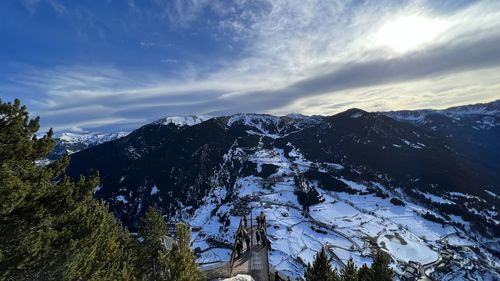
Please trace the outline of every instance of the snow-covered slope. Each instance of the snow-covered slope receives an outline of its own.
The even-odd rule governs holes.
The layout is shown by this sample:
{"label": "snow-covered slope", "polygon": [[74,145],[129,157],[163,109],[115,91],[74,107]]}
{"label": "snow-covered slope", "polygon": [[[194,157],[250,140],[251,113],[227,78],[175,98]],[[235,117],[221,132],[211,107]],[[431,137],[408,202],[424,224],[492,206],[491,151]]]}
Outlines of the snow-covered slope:
{"label": "snow-covered slope", "polygon": [[[54,137],[56,144],[54,151],[49,157],[50,161],[59,158],[65,154],[71,154],[79,151],[88,148],[123,137],[129,134],[128,132],[104,133],[78,133],[65,132],[61,133],[56,133]],[[203,115],[188,115],[186,116],[175,116],[163,118],[153,123],[156,124],[165,125],[172,124],[180,127],[185,126],[192,126],[213,118],[211,116]]]}
{"label": "snow-covered slope", "polygon": [[54,160],[59,158],[66,154],[71,154],[87,148],[88,148],[110,141],[126,136],[128,133],[124,132],[110,133],[76,133],[65,132],[61,133],[57,133],[53,136],[56,142],[55,145],[54,150],[48,158],[50,160]]}
{"label": "snow-covered slope", "polygon": [[[395,119],[413,123],[420,125],[426,125],[431,124],[437,128],[438,128],[440,124],[432,124],[435,123],[436,116],[448,117],[452,122],[457,123],[458,120],[461,125],[471,124],[469,125],[477,130],[494,128],[500,125],[500,100],[489,103],[469,105],[453,107],[442,110],[414,110],[412,111],[408,110],[383,112],[383,114]],[[470,121],[465,124],[464,121]]]}
{"label": "snow-covered slope", "polygon": [[75,133],[63,132],[65,133],[57,134],[53,137],[61,141],[61,142],[69,144],[84,143],[88,145],[94,145],[113,140],[127,135],[128,133],[124,132],[112,133],[83,133],[79,134]]}
{"label": "snow-covered slope", "polygon": [[[500,266],[499,260],[482,247],[482,243],[498,243],[498,239],[486,240],[468,233],[468,223],[458,218],[441,224],[425,218],[426,214],[447,221],[441,215],[428,208],[414,202],[400,189],[390,189],[375,181],[357,182],[341,177],[335,178],[345,184],[345,190],[340,192],[319,181],[310,180],[300,175],[312,171],[326,175],[337,169],[342,169],[342,165],[334,163],[321,163],[308,161],[301,151],[289,144],[290,152],[276,148],[266,148],[263,136],[257,146],[241,148],[234,146],[226,153],[218,174],[214,175],[214,183],[225,174],[234,162],[250,162],[255,164],[255,171],[237,178],[232,189],[228,190],[222,186],[216,187],[202,200],[203,204],[190,215],[190,207],[184,209],[182,218],[192,226],[192,246],[201,252],[197,262],[204,264],[230,260],[230,250],[220,245],[232,243],[241,214],[252,212],[254,218],[262,211],[267,215],[268,235],[273,249],[270,253],[270,265],[291,277],[302,277],[307,262],[312,262],[315,254],[323,247],[327,248],[335,266],[340,270],[351,256],[358,265],[372,262],[372,254],[379,250],[387,252],[392,258],[392,265],[399,276],[410,271],[416,278],[425,275],[440,280],[451,278],[455,280],[461,279],[492,280],[500,276],[494,270]],[[304,204],[297,194],[302,192],[317,192],[319,200],[310,206]],[[274,172],[268,176],[259,176],[265,164],[275,167]],[[456,204],[450,194],[444,204]]]}
{"label": "snow-covered slope", "polygon": [[309,126],[321,123],[321,117],[315,116],[308,116],[297,114],[292,114],[282,117],[263,114],[240,114],[242,113],[229,116],[226,125],[229,127],[246,127],[246,132],[253,135],[266,136],[275,139],[297,132]]}
{"label": "snow-covered slope", "polygon": [[186,116],[174,116],[163,118],[155,122],[156,124],[160,124],[164,125],[173,124],[177,126],[192,126],[213,118],[212,116],[204,115],[188,115]]}
{"label": "snow-covered slope", "polygon": [[495,116],[500,117],[500,100],[498,100],[493,102],[480,104],[468,105],[452,107],[442,111],[446,112],[447,114],[460,115],[484,115]]}

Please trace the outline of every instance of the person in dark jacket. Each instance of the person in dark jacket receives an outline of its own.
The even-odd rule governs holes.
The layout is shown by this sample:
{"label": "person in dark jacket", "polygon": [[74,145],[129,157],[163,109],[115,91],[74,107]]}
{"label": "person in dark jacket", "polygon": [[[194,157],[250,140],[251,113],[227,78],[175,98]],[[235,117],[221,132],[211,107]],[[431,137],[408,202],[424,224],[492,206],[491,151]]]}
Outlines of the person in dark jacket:
{"label": "person in dark jacket", "polygon": [[247,225],[247,218],[245,214],[243,217],[244,226],[246,229]]}
{"label": "person in dark jacket", "polygon": [[241,255],[242,247],[243,249],[243,244],[241,240],[241,239],[238,238],[236,245],[237,257],[239,259]]}
{"label": "person in dark jacket", "polygon": [[266,227],[266,218],[264,214],[265,213],[261,211],[260,218],[260,222],[262,227]]}
{"label": "person in dark jacket", "polygon": [[264,246],[266,245],[266,234],[264,230],[265,229],[260,228],[262,229],[258,229],[260,230],[258,231],[261,237],[263,247]]}
{"label": "person in dark jacket", "polygon": [[260,237],[261,239],[260,235],[260,231],[257,231],[256,234],[256,241],[258,245],[260,242]]}
{"label": "person in dark jacket", "polygon": [[239,231],[240,237],[240,238],[244,238],[247,234],[248,236],[248,233],[246,229],[242,227]]}
{"label": "person in dark jacket", "polygon": [[247,247],[247,251],[250,250],[250,242],[251,242],[250,240],[250,236],[248,234],[245,238],[246,245]]}

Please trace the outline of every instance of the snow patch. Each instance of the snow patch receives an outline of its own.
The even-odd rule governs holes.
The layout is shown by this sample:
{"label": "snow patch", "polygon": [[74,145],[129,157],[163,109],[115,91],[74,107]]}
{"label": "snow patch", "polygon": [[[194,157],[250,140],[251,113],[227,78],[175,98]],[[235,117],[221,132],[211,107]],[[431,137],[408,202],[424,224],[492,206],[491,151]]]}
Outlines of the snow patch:
{"label": "snow patch", "polygon": [[499,197],[498,196],[498,195],[491,191],[485,189],[485,193],[486,191],[487,193],[495,198]]}
{"label": "snow patch", "polygon": [[124,202],[122,203],[126,204],[128,203],[128,200],[126,199],[124,195],[118,195],[120,196],[116,196],[116,200],[120,202]]}
{"label": "snow patch", "polygon": [[420,192],[419,193],[421,194],[427,199],[431,200],[433,203],[444,204],[454,204],[456,203],[449,200],[443,198],[439,196],[434,195],[427,192],[426,193]]}
{"label": "snow patch", "polygon": [[403,236],[399,236],[397,232],[395,235],[389,234],[384,235],[379,237],[377,242],[381,247],[386,249],[390,252],[392,256],[399,260],[406,262],[412,261],[424,264],[432,263],[438,259],[438,254],[434,251],[424,244],[417,241],[413,239],[407,239]]}
{"label": "snow patch", "polygon": [[206,115],[188,115],[186,116],[177,116],[167,117],[159,120],[154,123],[164,125],[173,124],[180,127],[183,126],[192,126],[201,123],[210,119],[214,117]]}
{"label": "snow patch", "polygon": [[150,193],[151,197],[152,196],[158,193],[159,191],[159,190],[155,184],[152,188],[152,189]]}
{"label": "snow patch", "polygon": [[223,279],[221,280],[223,281],[254,281],[254,279],[250,276],[248,275],[238,274],[234,277]]}

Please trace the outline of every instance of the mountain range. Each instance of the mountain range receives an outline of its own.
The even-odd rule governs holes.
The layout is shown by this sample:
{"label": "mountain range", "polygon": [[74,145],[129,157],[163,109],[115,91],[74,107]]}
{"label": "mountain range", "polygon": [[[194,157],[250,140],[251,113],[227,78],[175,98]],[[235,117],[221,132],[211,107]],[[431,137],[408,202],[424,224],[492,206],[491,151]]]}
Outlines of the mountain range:
{"label": "mountain range", "polygon": [[80,133],[62,132],[64,133],[55,134],[54,137],[55,141],[55,145],[54,149],[48,158],[49,161],[54,160],[61,158],[64,154],[71,154],[103,143],[123,137],[128,134],[124,132],[110,133],[94,133],[84,132]]}
{"label": "mountain range", "polygon": [[192,244],[197,249],[200,265],[226,261],[240,215],[252,210],[262,210],[269,214],[269,237],[273,244],[270,260],[271,265],[293,276],[300,276],[320,247],[326,247],[340,269],[351,256],[357,263],[370,262],[370,253],[380,248],[390,254],[397,274],[403,277],[406,273],[440,279],[446,276],[481,279],[499,278],[500,231],[498,211],[500,188],[500,100],[489,103],[463,106],[440,110],[373,112],[353,109],[331,116],[244,114],[214,117],[204,116],[168,117],[146,125],[128,134],[94,135],[82,137],[65,134],[60,137],[53,159],[67,152],[72,153],[67,173],[74,178],[99,172],[101,183],[94,191],[95,196],[106,201],[113,212],[133,231],[148,205],[156,205],[170,221],[183,220],[193,228]]}

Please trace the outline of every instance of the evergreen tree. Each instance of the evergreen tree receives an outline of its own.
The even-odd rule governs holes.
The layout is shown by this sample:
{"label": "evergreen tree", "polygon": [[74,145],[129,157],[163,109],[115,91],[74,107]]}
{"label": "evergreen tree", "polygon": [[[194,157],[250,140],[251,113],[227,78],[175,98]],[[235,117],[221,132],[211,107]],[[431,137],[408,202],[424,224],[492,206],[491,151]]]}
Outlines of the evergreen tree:
{"label": "evergreen tree", "polygon": [[92,191],[98,183],[97,177],[86,180],[82,178],[76,182],[70,181],[63,173],[68,161],[66,157],[47,166],[37,165],[36,161],[45,158],[53,148],[52,131],[40,138],[36,136],[39,126],[39,118],[30,119],[25,107],[18,100],[13,103],[0,103],[0,242],[0,280],[134,280],[135,256],[131,250],[134,242],[123,228],[107,210],[106,206],[92,199]]}
{"label": "evergreen tree", "polygon": [[370,281],[370,268],[365,264],[364,264],[359,268],[357,276],[358,277],[358,281]]}
{"label": "evergreen tree", "polygon": [[143,239],[141,246],[141,267],[142,273],[147,280],[162,280],[167,273],[169,267],[165,249],[162,243],[162,238],[167,235],[167,226],[159,211],[155,207],[150,207],[146,212],[140,223],[140,228],[139,232]]}
{"label": "evergreen tree", "polygon": [[70,158],[65,157],[48,165],[37,165],[37,160],[45,159],[54,147],[51,130],[41,138],[36,135],[39,128],[39,118],[30,119],[27,109],[17,99],[12,103],[0,103],[0,281],[5,280],[155,280],[198,281],[200,277],[193,253],[189,247],[189,230],[187,226],[177,225],[177,243],[172,251],[167,254],[159,239],[167,234],[167,227],[162,217],[156,209],[150,207],[141,223],[141,234],[144,239],[140,246],[108,210],[107,206],[92,197],[92,192],[99,182],[98,176],[87,179],[81,177],[76,183],[65,176],[64,171]]}
{"label": "evergreen tree", "polygon": [[195,257],[194,253],[190,250],[190,233],[189,228],[187,225],[179,223],[176,226],[177,237],[172,249],[169,254],[170,266],[170,270],[166,280],[173,281],[197,281],[201,280],[201,276],[195,261]]}
{"label": "evergreen tree", "polygon": [[348,261],[346,267],[342,269],[341,274],[341,280],[344,281],[356,281],[358,280],[357,269],[353,261],[352,256]]}
{"label": "evergreen tree", "polygon": [[389,263],[390,261],[388,255],[380,251],[379,251],[375,257],[370,269],[370,276],[372,281],[388,281],[392,280],[393,274],[393,272],[391,268],[390,270]]}
{"label": "evergreen tree", "polygon": [[305,276],[306,281],[333,281],[338,279],[336,272],[332,270],[329,260],[327,256],[324,248],[322,248],[320,252],[316,255],[312,265],[308,264],[306,269]]}

